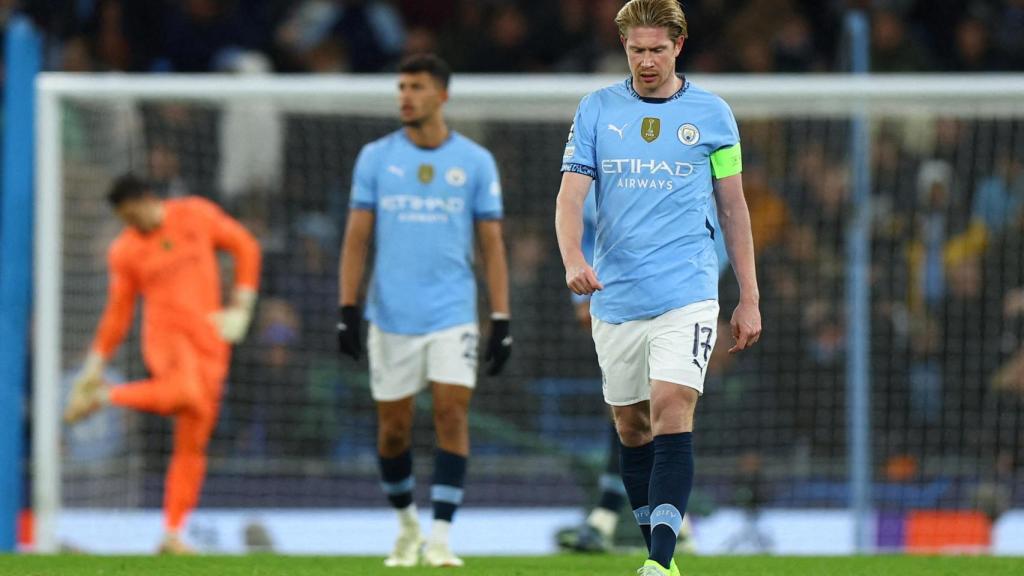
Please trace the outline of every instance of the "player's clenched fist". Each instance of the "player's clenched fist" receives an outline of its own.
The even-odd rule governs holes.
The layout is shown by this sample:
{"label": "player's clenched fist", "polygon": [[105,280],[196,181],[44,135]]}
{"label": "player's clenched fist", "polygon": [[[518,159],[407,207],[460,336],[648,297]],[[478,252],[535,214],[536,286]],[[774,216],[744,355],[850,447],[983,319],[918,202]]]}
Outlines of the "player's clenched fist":
{"label": "player's clenched fist", "polygon": [[358,361],[361,357],[362,349],[361,345],[360,332],[361,321],[358,306],[347,305],[339,308],[339,316],[337,326],[337,331],[339,350],[341,354],[349,356]]}
{"label": "player's clenched fist", "polygon": [[567,266],[566,273],[566,283],[570,290],[579,295],[589,295],[596,291],[603,289],[603,285],[598,281],[596,274],[591,267],[585,263]]}

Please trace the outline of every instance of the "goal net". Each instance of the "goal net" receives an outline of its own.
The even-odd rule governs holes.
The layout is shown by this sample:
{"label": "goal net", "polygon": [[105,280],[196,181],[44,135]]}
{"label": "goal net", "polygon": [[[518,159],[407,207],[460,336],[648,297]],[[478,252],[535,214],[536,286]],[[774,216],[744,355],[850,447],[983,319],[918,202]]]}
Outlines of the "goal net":
{"label": "goal net", "polygon": [[[852,553],[849,365],[853,327],[867,329],[872,550],[983,550],[1024,553],[1024,81],[1017,77],[853,77],[693,78],[729,101],[738,120],[744,148],[744,185],[752,220],[764,325],[762,341],[751,351],[731,356],[725,324],[696,416],[697,481],[691,507],[700,552]],[[72,429],[59,425],[63,399],[88,347],[106,296],[106,249],[120,228],[104,199],[112,178],[130,169],[152,180],[164,196],[200,195],[216,201],[255,233],[265,256],[259,305],[248,337],[235,351],[210,452],[209,475],[187,538],[209,552],[259,549],[263,541],[284,552],[368,552],[389,548],[392,528],[376,470],[375,419],[365,365],[339,359],[334,337],[338,259],[355,157],[362,145],[397,128],[394,78],[43,76],[39,84],[34,474],[38,548],[144,552],[155,546],[170,439],[169,423],[158,417],[110,409]],[[595,501],[609,436],[593,342],[574,316],[552,228],[561,152],[579,96],[621,77],[459,77],[455,78],[446,111],[453,127],[488,148],[496,157],[503,182],[515,345],[513,358],[500,378],[481,377],[471,412],[472,453],[462,518],[474,531],[504,533],[490,551],[547,551],[554,527],[577,520]],[[848,233],[859,223],[870,233],[869,306],[865,315],[849,312]],[[414,448],[418,503],[428,510],[433,441],[428,394],[417,400]],[[106,376],[117,383],[146,376],[136,327],[121,347]],[[722,323],[727,323],[739,291],[726,264],[721,275]],[[868,174],[870,213],[860,221],[852,184],[858,168]],[[854,145],[856,121],[867,125],[867,147]],[[639,535],[625,520],[619,537],[626,542]],[[352,538],[361,549],[338,548]]]}

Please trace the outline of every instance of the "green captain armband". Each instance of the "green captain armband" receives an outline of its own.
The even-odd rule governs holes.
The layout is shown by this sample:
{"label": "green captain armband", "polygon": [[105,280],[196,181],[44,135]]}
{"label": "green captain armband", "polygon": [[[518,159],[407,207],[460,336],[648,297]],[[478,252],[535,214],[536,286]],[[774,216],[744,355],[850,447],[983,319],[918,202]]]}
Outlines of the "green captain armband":
{"label": "green captain armband", "polygon": [[719,149],[712,153],[710,157],[713,176],[717,179],[721,179],[738,174],[742,172],[742,162],[741,145],[738,143],[735,145]]}

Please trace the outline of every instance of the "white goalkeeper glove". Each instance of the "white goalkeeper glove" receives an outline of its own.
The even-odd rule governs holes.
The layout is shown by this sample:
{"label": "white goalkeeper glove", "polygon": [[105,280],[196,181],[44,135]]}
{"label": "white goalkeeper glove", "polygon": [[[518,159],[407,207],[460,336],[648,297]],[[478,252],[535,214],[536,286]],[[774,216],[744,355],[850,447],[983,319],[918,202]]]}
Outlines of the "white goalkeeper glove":
{"label": "white goalkeeper glove", "polygon": [[247,288],[236,288],[230,306],[220,311],[213,313],[210,317],[222,338],[229,343],[236,344],[244,339],[250,323],[257,298],[255,291]]}
{"label": "white goalkeeper glove", "polygon": [[73,382],[73,387],[78,388],[85,384],[101,379],[104,371],[106,362],[101,355],[93,351],[90,351],[82,367],[76,376]]}
{"label": "white goalkeeper glove", "polygon": [[105,400],[103,393],[103,374],[106,363],[100,354],[90,351],[83,366],[74,379],[65,407],[64,420],[69,423],[74,423],[93,413]]}

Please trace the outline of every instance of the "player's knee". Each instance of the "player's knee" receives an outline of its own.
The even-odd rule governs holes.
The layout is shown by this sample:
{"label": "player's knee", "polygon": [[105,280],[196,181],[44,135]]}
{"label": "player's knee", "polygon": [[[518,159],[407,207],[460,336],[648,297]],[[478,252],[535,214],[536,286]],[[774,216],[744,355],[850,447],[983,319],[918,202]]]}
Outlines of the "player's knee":
{"label": "player's knee", "polygon": [[652,441],[651,423],[649,416],[641,412],[637,411],[636,412],[625,414],[617,414],[615,417],[615,426],[620,440],[624,445],[633,447],[643,445]]}
{"label": "player's knee", "polygon": [[379,442],[379,447],[382,454],[389,455],[397,455],[405,451],[411,444],[411,422],[395,421],[381,422],[378,436]]}
{"label": "player's knee", "polygon": [[435,427],[439,434],[442,433],[446,434],[459,433],[467,427],[468,423],[468,411],[465,406],[455,403],[448,403],[435,406],[434,415]]}

